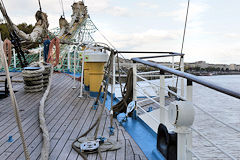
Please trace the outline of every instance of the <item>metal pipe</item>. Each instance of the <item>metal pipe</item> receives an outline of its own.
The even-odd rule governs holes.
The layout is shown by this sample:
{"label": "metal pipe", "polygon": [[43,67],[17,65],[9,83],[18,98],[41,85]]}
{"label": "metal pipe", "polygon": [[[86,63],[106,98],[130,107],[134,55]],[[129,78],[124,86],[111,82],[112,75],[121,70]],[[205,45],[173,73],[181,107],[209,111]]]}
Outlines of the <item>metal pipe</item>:
{"label": "metal pipe", "polygon": [[75,89],[76,87],[75,80],[76,82],[76,53],[77,47],[75,46],[76,47],[74,51],[74,82],[72,83],[74,83],[72,88]]}
{"label": "metal pipe", "polygon": [[39,43],[39,62],[41,62],[41,45]]}
{"label": "metal pipe", "polygon": [[84,53],[85,55],[85,48],[82,54],[82,68],[81,73],[82,71],[81,75],[81,79],[80,88],[80,95],[77,97],[81,98],[82,96],[83,87],[83,83],[84,69],[84,64],[85,58]]}
{"label": "metal pipe", "polygon": [[[160,71],[160,87],[159,94],[160,106],[164,106],[165,108],[165,90],[161,88],[164,87],[165,87],[165,77],[164,72]],[[165,125],[166,123],[166,117],[167,113],[165,109],[161,107],[160,108],[160,122]]]}
{"label": "metal pipe", "polygon": [[[135,107],[136,113],[138,109],[137,104],[137,64],[135,63],[133,63],[133,101],[135,101],[135,103],[136,109]],[[119,80],[120,82],[120,79]]]}
{"label": "metal pipe", "polygon": [[183,54],[175,52],[165,52],[151,51],[116,51],[119,53],[133,53],[144,54],[148,53],[149,54],[170,54],[175,55],[173,54],[179,55],[183,55]]}
{"label": "metal pipe", "polygon": [[171,74],[173,74],[180,77],[185,78],[192,81],[202,85],[204,86],[215,90],[230,96],[240,99],[240,93],[236,92],[220,86],[207,81],[200,78],[191,74],[176,70],[174,70],[168,67],[152,62],[147,61],[137,58],[132,58],[133,61],[136,62],[144,64],[162,70]]}
{"label": "metal pipe", "polygon": [[173,55],[167,55],[155,56],[141,57],[136,57],[140,59],[144,59],[157,58],[168,57],[181,56],[183,55],[175,54],[171,54]]}
{"label": "metal pipe", "polygon": [[13,51],[14,63],[14,68],[16,68],[16,53],[14,48],[13,47]]}
{"label": "metal pipe", "polygon": [[[181,85],[181,96],[184,97],[184,80],[181,76],[180,80],[181,82],[180,81]],[[184,58],[182,55],[181,60],[180,68],[181,72],[184,72]]]}

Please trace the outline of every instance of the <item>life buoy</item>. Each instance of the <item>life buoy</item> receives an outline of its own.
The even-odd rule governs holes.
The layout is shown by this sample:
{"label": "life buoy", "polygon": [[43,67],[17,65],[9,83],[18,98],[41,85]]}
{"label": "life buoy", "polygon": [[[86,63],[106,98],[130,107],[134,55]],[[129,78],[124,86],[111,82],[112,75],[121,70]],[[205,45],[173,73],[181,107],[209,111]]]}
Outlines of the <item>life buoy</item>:
{"label": "life buoy", "polygon": [[[48,55],[47,62],[52,64],[54,67],[58,65],[59,61],[60,51],[60,42],[59,38],[56,38],[52,39],[50,44],[49,46],[49,50]],[[53,52],[53,48],[55,45],[56,49],[56,50],[54,54]],[[54,60],[54,55],[55,54],[55,58]],[[54,62],[55,61],[55,64]]]}
{"label": "life buoy", "polygon": [[3,44],[3,48],[6,55],[7,58],[8,56],[8,68],[10,66],[11,62],[12,53],[11,46],[11,41],[7,39],[5,39]]}

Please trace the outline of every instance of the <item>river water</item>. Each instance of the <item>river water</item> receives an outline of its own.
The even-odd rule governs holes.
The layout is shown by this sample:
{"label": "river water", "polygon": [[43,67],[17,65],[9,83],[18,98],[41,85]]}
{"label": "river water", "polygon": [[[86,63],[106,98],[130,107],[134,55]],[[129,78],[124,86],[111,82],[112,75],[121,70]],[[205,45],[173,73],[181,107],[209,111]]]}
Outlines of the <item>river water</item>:
{"label": "river water", "polygon": [[[240,100],[223,94],[194,83],[193,86],[193,102],[206,111],[211,114],[225,122],[239,129],[240,129]],[[240,160],[240,133],[235,131],[211,118],[198,109],[196,107],[195,111],[196,115],[195,120],[193,127],[200,131],[203,134],[210,139],[217,145],[221,147],[224,151],[235,157],[235,158]],[[210,160],[215,159],[230,159],[222,153],[212,145],[195,133],[193,131],[193,151],[202,159]],[[200,77],[206,80],[210,81],[221,86],[235,91],[240,92],[240,75],[225,75],[223,76],[218,76]]]}

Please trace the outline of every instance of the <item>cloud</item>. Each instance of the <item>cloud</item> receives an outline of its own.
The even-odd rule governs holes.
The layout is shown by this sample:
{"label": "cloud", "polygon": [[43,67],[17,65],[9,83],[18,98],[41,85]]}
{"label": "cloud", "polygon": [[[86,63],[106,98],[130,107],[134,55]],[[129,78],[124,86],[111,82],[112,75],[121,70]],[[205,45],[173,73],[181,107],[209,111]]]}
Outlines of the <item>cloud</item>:
{"label": "cloud", "polygon": [[124,17],[129,16],[132,14],[129,13],[127,8],[118,7],[114,7],[110,8],[105,12],[114,16],[126,16]]}
{"label": "cloud", "polygon": [[140,2],[136,5],[146,8],[154,9],[159,8],[159,5],[158,4],[154,4],[149,2]]}
{"label": "cloud", "polygon": [[224,34],[224,38],[225,37],[229,39],[240,39],[240,34],[236,33],[228,33]]}
{"label": "cloud", "polygon": [[[170,44],[174,43],[172,44],[177,44],[180,36],[178,31],[174,30],[171,31],[161,30],[150,29],[144,32],[124,33],[120,33],[112,31],[106,30],[103,31],[104,35],[114,44],[117,49],[122,50],[145,50],[166,51],[174,51],[179,50],[180,46],[180,42],[178,46],[174,46]],[[97,36],[95,37],[96,41],[104,41],[104,40],[101,36]]]}
{"label": "cloud", "polygon": [[90,14],[92,13],[94,14],[105,13],[109,14],[113,16],[129,16],[130,14],[129,10],[126,8],[117,6],[113,6],[111,5],[109,0],[97,0],[99,1],[93,0],[89,0],[85,2],[88,7],[89,12]]}
{"label": "cloud", "polygon": [[96,0],[98,1],[94,0],[87,0],[86,2],[85,0],[85,5],[87,5],[90,12],[91,13],[96,13],[104,11],[108,8],[110,7],[110,1],[108,0]]}
{"label": "cloud", "polygon": [[[172,20],[183,22],[185,21],[186,12],[187,4],[185,3],[179,3],[179,9],[175,11],[165,12],[161,12],[157,15],[162,16],[172,17],[174,19]],[[191,21],[195,19],[195,18],[199,18],[200,15],[206,11],[209,7],[207,4],[201,3],[192,3],[194,2],[190,3],[189,12],[189,21]]]}

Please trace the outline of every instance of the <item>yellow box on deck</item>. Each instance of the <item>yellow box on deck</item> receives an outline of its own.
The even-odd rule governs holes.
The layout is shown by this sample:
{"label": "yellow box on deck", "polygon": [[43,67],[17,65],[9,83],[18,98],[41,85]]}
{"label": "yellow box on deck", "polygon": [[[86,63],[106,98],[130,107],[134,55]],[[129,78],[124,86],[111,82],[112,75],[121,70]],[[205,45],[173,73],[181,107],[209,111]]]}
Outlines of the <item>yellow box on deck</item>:
{"label": "yellow box on deck", "polygon": [[98,72],[91,72],[93,73],[89,73],[90,81],[90,92],[96,93],[99,92],[99,91],[101,84],[104,74],[102,71],[102,73]]}
{"label": "yellow box on deck", "polygon": [[[103,79],[104,71],[103,73],[104,67],[105,62],[86,62],[88,67],[88,69],[87,74],[89,75],[86,75],[87,80],[86,82],[87,84],[89,80],[90,92],[98,92],[101,85],[101,83]],[[84,81],[85,86],[86,85]]]}

